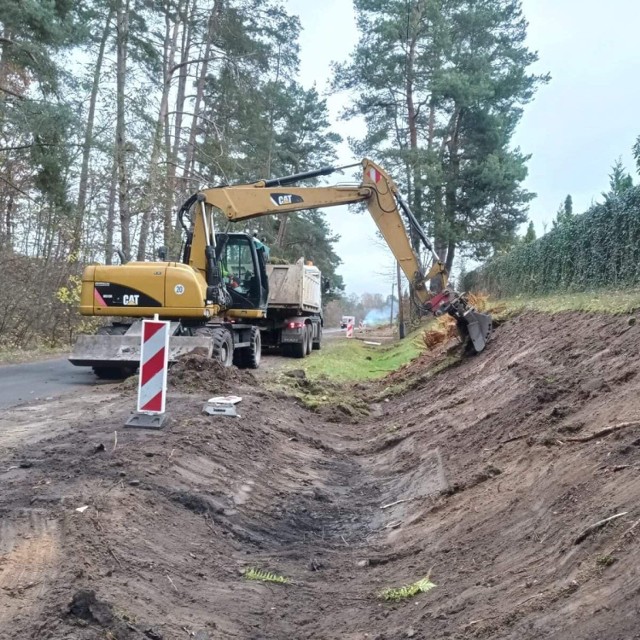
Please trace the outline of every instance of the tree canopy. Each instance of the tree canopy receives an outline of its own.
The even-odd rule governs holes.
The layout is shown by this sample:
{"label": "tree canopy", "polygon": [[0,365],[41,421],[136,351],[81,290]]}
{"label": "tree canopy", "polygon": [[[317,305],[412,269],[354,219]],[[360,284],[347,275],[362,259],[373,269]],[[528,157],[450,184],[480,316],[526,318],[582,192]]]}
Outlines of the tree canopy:
{"label": "tree canopy", "polygon": [[[6,0],[0,18],[0,249],[49,261],[113,261],[119,248],[127,259],[149,260],[162,244],[176,257],[180,242],[175,219],[176,209],[188,195],[202,187],[265,178],[302,171],[332,162],[339,137],[330,129],[326,103],[315,87],[304,88],[297,79],[300,24],[280,0],[95,0],[79,4],[64,0],[22,2]],[[333,248],[336,241],[320,211],[283,218],[258,220],[259,231],[274,246],[271,254],[293,260],[303,256],[316,262],[339,290],[344,285],[335,273],[340,261]]]}
{"label": "tree canopy", "polygon": [[355,0],[360,38],[349,62],[336,66],[335,88],[349,91],[354,98],[344,117],[363,116],[368,129],[365,138],[351,141],[357,155],[372,154],[381,159],[400,180],[416,215],[434,238],[436,251],[450,269],[459,248],[477,259],[514,244],[519,226],[527,219],[527,206],[534,195],[522,188],[528,156],[510,144],[523,109],[548,76],[534,74],[529,69],[538,56],[525,45],[527,26],[519,0]]}

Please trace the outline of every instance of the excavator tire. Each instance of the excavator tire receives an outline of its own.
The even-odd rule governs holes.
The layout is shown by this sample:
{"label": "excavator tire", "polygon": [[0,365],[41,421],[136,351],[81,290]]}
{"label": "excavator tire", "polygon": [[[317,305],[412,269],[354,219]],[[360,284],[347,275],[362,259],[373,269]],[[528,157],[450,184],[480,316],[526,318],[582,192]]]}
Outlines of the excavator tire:
{"label": "excavator tire", "polygon": [[234,356],[234,364],[240,368],[258,369],[261,359],[261,335],[258,327],[251,327],[249,341],[251,346],[235,350]]}
{"label": "excavator tire", "polygon": [[123,366],[95,366],[92,368],[94,373],[99,379],[110,380],[122,380],[127,378],[135,373],[135,367]]}
{"label": "excavator tire", "polygon": [[[99,379],[108,380],[123,380],[135,374],[137,367],[130,365],[102,365],[92,367],[93,372]],[[113,324],[97,328],[97,335],[124,335],[129,328],[129,325],[123,324]]]}
{"label": "excavator tire", "polygon": [[312,346],[313,350],[320,350],[322,347],[322,325],[318,325],[318,335],[317,339],[313,341]]}
{"label": "excavator tire", "polygon": [[234,358],[233,337],[231,333],[226,327],[221,326],[219,327],[198,327],[195,331],[196,336],[207,336],[211,337],[212,343],[212,358],[216,360],[225,367],[232,366]]}

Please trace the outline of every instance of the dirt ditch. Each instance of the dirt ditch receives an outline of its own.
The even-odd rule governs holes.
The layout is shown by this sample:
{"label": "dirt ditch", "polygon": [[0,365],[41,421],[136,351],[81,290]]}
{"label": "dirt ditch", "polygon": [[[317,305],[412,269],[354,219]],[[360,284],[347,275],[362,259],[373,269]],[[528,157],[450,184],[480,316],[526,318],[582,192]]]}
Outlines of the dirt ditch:
{"label": "dirt ditch", "polygon": [[[276,397],[252,378],[234,373],[222,380],[195,362],[175,381],[169,404],[171,427],[161,432],[125,431],[122,426],[134,404],[132,390],[123,388],[116,397],[95,392],[86,414],[61,413],[66,427],[0,449],[0,639],[253,639],[546,638],[627,640],[638,637],[640,498],[640,398],[638,391],[640,328],[625,318],[579,314],[545,315],[527,314],[500,326],[486,353],[462,362],[443,353],[427,356],[373,390],[352,390],[361,400],[381,394],[384,386],[404,382],[409,391],[376,404],[369,416],[335,422],[281,394]],[[224,391],[242,396],[238,418],[209,417],[199,413],[207,396]],[[428,575],[436,588],[400,602],[386,602],[379,596],[384,589],[412,584]],[[252,567],[285,578],[285,584],[247,580],[243,573]],[[0,429],[11,423],[9,411],[0,420]],[[429,366],[440,371],[426,378]]]}

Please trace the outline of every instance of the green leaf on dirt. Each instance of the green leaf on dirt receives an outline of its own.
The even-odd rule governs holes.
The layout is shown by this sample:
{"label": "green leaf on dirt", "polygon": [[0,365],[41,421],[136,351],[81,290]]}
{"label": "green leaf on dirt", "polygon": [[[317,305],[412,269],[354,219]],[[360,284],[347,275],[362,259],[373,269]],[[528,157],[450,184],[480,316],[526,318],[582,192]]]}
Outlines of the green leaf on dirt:
{"label": "green leaf on dirt", "polygon": [[398,588],[391,588],[383,590],[379,595],[380,598],[387,601],[398,602],[411,598],[421,593],[425,593],[436,587],[436,585],[430,581],[428,576],[411,584]]}
{"label": "green leaf on dirt", "polygon": [[290,584],[290,579],[272,572],[268,572],[257,568],[248,568],[243,574],[245,579],[253,581],[266,582],[281,584]]}

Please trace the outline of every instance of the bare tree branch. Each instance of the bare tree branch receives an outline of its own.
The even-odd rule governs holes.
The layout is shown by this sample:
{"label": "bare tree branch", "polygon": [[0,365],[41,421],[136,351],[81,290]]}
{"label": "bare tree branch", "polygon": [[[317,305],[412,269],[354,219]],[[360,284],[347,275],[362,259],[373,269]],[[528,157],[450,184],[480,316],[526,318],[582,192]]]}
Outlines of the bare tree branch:
{"label": "bare tree branch", "polygon": [[18,192],[23,195],[31,201],[35,201],[30,195],[21,189],[16,185],[2,176],[1,174],[0,176],[0,180],[2,181],[10,187]]}
{"label": "bare tree branch", "polygon": [[8,94],[21,100],[25,100],[25,97],[5,87],[0,86],[0,91],[1,91]]}

